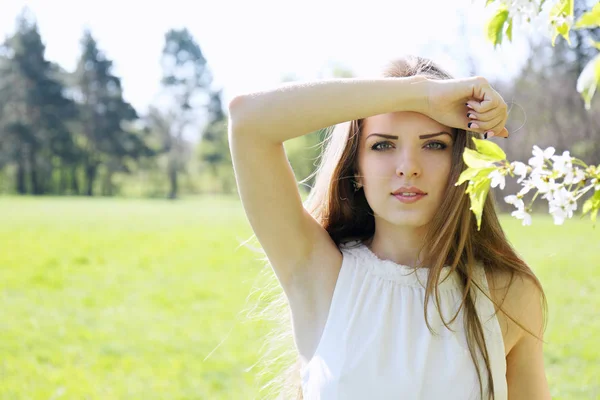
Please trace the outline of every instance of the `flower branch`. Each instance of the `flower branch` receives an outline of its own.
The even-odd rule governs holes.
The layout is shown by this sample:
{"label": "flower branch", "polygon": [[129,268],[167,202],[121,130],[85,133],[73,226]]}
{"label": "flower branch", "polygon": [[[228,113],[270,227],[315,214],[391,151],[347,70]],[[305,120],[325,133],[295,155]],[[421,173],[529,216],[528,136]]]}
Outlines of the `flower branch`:
{"label": "flower branch", "polygon": [[[504,197],[505,202],[517,208],[510,215],[522,221],[523,225],[531,225],[533,204],[539,195],[548,202],[548,209],[556,225],[562,225],[567,218],[572,218],[578,207],[578,200],[593,188],[596,192],[583,204],[582,211],[583,215],[590,213],[591,220],[595,223],[597,214],[600,209],[600,166],[589,166],[582,161],[571,156],[569,150],[560,155],[555,155],[555,150],[552,146],[543,150],[537,146],[533,147],[532,155],[527,164],[518,161],[509,163],[503,150],[492,142],[473,138],[477,150],[465,149],[463,158],[468,167],[460,176],[456,186],[468,182],[466,193],[470,196],[471,208],[477,219],[478,230],[480,229],[484,203],[490,188],[498,187],[504,191],[507,175],[513,177],[518,176],[517,183],[523,186],[517,194]],[[533,190],[536,191],[527,206],[523,198]]]}

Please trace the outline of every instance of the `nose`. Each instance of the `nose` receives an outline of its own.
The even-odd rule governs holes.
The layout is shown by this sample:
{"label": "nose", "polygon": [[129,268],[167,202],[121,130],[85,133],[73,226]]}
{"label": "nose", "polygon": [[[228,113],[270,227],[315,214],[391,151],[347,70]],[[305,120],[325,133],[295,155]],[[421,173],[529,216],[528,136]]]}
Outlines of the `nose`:
{"label": "nose", "polygon": [[401,152],[398,162],[396,170],[396,174],[403,177],[410,178],[415,178],[420,176],[422,172],[422,169],[419,157],[414,150],[406,149]]}

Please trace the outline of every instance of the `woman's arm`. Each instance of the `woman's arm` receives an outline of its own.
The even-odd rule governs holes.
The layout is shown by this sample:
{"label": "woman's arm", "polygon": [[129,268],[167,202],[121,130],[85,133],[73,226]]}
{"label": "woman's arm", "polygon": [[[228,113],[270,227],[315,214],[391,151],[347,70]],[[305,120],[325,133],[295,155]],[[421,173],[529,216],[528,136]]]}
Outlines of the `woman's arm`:
{"label": "woman's arm", "polygon": [[427,107],[427,79],[422,76],[404,78],[344,79],[333,79],[300,83],[286,84],[275,89],[236,96],[229,105],[232,128],[230,132],[236,137],[250,135],[259,140],[278,143],[327,127],[343,122],[396,111],[408,111],[425,112]]}

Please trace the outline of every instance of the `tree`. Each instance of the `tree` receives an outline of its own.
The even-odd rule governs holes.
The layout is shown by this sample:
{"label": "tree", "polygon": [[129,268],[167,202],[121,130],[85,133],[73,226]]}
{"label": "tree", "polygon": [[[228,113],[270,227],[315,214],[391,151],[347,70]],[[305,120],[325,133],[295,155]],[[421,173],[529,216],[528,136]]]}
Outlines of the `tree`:
{"label": "tree", "polygon": [[42,194],[51,190],[52,174],[54,168],[61,165],[75,149],[66,122],[75,116],[75,108],[73,102],[64,95],[65,89],[62,83],[56,78],[59,68],[45,59],[45,48],[33,17],[26,9],[17,19],[17,29],[14,35],[8,38],[2,47],[4,58],[0,66],[2,78],[0,90],[0,105],[1,119],[0,140],[2,144],[3,161],[16,163],[16,191],[21,194],[31,193]]}
{"label": "tree", "polygon": [[133,107],[123,99],[122,87],[120,79],[112,74],[112,62],[99,50],[96,42],[89,31],[85,31],[82,41],[82,52],[74,76],[73,95],[78,104],[80,112],[78,141],[83,151],[83,162],[86,181],[85,194],[89,196],[93,195],[95,181],[101,164],[106,170],[107,178],[105,182],[104,194],[111,195],[113,190],[111,178],[112,174],[120,170],[127,171],[125,160],[128,157],[135,159],[144,154],[153,153],[145,144],[139,135],[125,129],[125,123],[134,121],[138,118],[137,113]]}
{"label": "tree", "polygon": [[175,199],[178,194],[178,173],[184,168],[183,159],[183,153],[185,148],[184,135],[196,135],[200,130],[203,115],[201,111],[205,108],[210,86],[212,82],[212,77],[200,47],[187,29],[171,30],[166,33],[161,63],[163,71],[162,84],[163,88],[162,105],[161,109],[165,109],[163,120],[165,119],[169,121],[168,131],[164,133],[168,140],[168,161],[167,170],[170,186],[168,198]]}
{"label": "tree", "polygon": [[221,182],[221,191],[228,193],[233,192],[235,185],[235,179],[227,135],[227,119],[222,109],[221,91],[217,91],[210,94],[210,100],[208,108],[209,120],[208,124],[203,132],[199,147],[200,160],[203,165],[207,167],[212,177]]}
{"label": "tree", "polygon": [[219,181],[221,186],[219,190],[225,193],[232,193],[235,189],[235,179],[227,135],[227,119],[224,112],[221,97],[221,90],[211,92],[208,110],[208,124],[202,134],[202,139],[199,145],[198,150],[200,157],[201,166],[206,168],[213,180]]}

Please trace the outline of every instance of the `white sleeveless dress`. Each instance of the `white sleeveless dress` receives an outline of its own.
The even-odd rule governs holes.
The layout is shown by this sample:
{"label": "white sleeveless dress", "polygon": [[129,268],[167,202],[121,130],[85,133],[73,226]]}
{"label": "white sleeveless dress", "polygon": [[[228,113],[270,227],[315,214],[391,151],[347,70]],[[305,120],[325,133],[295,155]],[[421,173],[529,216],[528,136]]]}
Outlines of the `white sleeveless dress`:
{"label": "white sleeveless dress", "polygon": [[[476,370],[469,352],[463,325],[463,309],[452,325],[453,333],[443,326],[433,296],[429,302],[428,318],[436,336],[428,330],[424,317],[424,296],[428,270],[420,269],[414,274],[411,268],[378,258],[365,244],[354,242],[341,246],[343,261],[333,295],[328,318],[314,357],[301,368],[301,383],[304,400],[382,400],[389,399],[428,400],[480,400],[479,384]],[[480,292],[475,304],[483,325],[495,389],[495,400],[507,400],[506,363],[503,337],[491,301]],[[440,297],[441,307],[447,322],[454,315],[462,299],[457,272],[448,276],[449,267],[445,267],[440,277]],[[475,279],[490,294],[484,269],[479,265]],[[488,383],[485,365],[480,355],[479,362],[485,396]]]}

